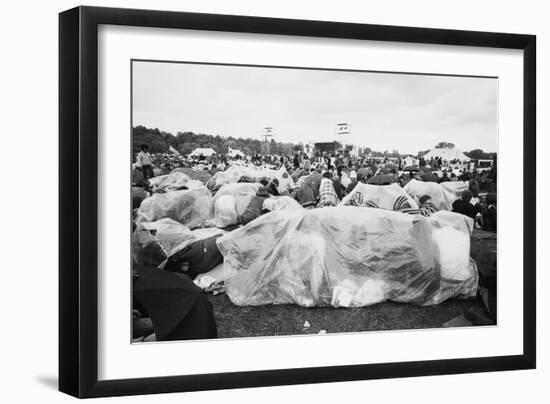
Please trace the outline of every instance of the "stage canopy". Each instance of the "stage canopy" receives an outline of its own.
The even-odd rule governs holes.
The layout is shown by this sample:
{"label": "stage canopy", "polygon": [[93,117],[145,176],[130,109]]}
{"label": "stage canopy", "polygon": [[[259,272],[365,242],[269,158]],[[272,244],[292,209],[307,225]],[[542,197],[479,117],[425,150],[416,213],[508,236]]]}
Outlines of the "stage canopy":
{"label": "stage canopy", "polygon": [[462,151],[455,147],[456,148],[435,148],[431,150],[425,155],[423,157],[426,161],[436,157],[440,158],[444,161],[448,161],[457,160],[464,162],[465,161],[470,161],[471,159],[465,155]]}

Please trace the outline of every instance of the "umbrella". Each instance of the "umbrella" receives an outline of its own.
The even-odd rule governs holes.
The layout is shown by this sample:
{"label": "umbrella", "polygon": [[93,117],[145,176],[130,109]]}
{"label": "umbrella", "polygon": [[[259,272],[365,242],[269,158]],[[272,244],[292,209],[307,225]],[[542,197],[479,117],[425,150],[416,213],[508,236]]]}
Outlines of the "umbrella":
{"label": "umbrella", "polygon": [[137,279],[134,285],[133,292],[135,299],[144,306],[151,317],[157,340],[176,340],[217,338],[217,329],[211,304],[199,288],[185,275],[162,270],[148,266],[140,266],[134,265],[134,269],[137,273]]}
{"label": "umbrella", "polygon": [[367,180],[367,184],[378,185],[389,185],[389,184],[397,182],[397,177],[396,179],[395,175],[381,174],[383,175],[378,175],[374,176]]}

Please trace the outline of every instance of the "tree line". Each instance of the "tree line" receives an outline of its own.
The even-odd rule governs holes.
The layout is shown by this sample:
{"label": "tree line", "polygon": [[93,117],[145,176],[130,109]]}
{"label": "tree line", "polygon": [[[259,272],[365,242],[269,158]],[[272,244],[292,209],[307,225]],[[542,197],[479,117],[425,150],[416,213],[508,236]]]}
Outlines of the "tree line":
{"label": "tree line", "polygon": [[[180,153],[186,155],[190,153],[197,148],[212,148],[219,154],[226,154],[230,148],[239,150],[248,155],[253,154],[265,153],[266,146],[264,142],[258,139],[246,138],[222,137],[218,135],[212,135],[190,132],[178,132],[174,135],[168,132],[162,131],[157,128],[152,129],[142,126],[137,126],[133,128],[133,149],[134,153],[139,152],[141,144],[147,144],[151,153],[168,153],[170,145]],[[276,142],[273,138],[269,144],[269,152],[272,154],[292,154],[295,149],[294,143],[288,143]]]}
{"label": "tree line", "polygon": [[[180,153],[186,155],[190,153],[196,148],[212,148],[219,154],[226,154],[229,148],[237,149],[248,155],[267,153],[265,142],[259,139],[245,138],[224,137],[186,131],[187,132],[178,132],[174,135],[168,132],[162,131],[157,128],[149,128],[140,125],[133,128],[133,149],[134,153],[138,153],[142,144],[147,144],[151,153],[168,153],[170,145]],[[269,143],[269,154],[284,154],[291,155],[301,145],[290,143],[276,142],[273,138]],[[473,159],[492,159],[496,158],[496,153],[488,153],[478,148],[468,152],[464,152],[467,156]],[[362,149],[364,153],[371,153],[376,157],[397,157],[400,155],[398,150],[386,151],[374,151],[367,147]],[[447,142],[440,142],[435,148],[448,147],[454,147],[454,144]],[[420,151],[419,155],[426,154],[429,150],[424,151]]]}

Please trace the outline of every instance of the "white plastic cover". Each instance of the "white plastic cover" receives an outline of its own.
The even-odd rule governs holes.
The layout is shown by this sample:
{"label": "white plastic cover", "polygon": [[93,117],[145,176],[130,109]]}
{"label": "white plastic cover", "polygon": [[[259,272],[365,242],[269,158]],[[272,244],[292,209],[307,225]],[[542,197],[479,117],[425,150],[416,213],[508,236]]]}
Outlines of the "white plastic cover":
{"label": "white plastic cover", "polygon": [[231,183],[223,186],[216,194],[214,198],[215,210],[215,219],[217,227],[224,227],[238,223],[238,218],[243,214],[250,203],[251,199],[255,196],[258,190],[262,185],[258,183]]}
{"label": "white plastic cover", "polygon": [[193,189],[176,191],[160,194],[156,193],[142,202],[136,216],[136,223],[150,222],[165,218],[170,218],[191,228],[214,226],[214,204],[210,191],[202,185]]}
{"label": "white plastic cover", "polygon": [[468,183],[464,181],[446,181],[448,182],[443,182],[439,184],[445,189],[450,192],[454,195],[454,199],[458,199],[461,195],[462,191],[467,190],[468,190]]}
{"label": "white plastic cover", "polygon": [[418,209],[418,205],[416,201],[411,198],[399,185],[395,183],[390,185],[375,185],[360,183],[358,183],[353,190],[340,202],[338,206],[346,206],[356,194],[361,194],[364,201],[373,201],[380,208],[393,211],[395,202],[399,197],[404,196],[409,203],[411,209]]}
{"label": "white plastic cover", "polygon": [[162,267],[166,259],[184,248],[195,241],[208,238],[218,234],[224,234],[225,231],[215,228],[203,228],[192,231],[187,227],[169,218],[165,218],[154,222],[147,222],[139,224],[133,234],[133,252],[134,262],[141,265],[152,265]]}
{"label": "white plastic cover", "polygon": [[154,192],[165,192],[177,190],[187,185],[187,183],[192,180],[189,176],[181,172],[173,172],[169,174],[162,175],[149,179],[150,185]]}
{"label": "white plastic cover", "polygon": [[478,277],[476,265],[469,257],[470,219],[450,212],[438,212],[429,218],[380,209],[345,206],[320,209],[275,211],[262,216],[243,227],[221,237],[217,241],[227,272],[236,274],[225,282],[227,295],[235,305],[297,304],[303,306],[365,306],[387,300],[425,305],[437,304],[451,297],[466,298],[476,296]]}
{"label": "white plastic cover", "polygon": [[147,222],[139,224],[133,234],[133,253],[134,261],[139,264],[144,265],[148,264],[157,266],[168,257],[172,255],[175,249],[183,242],[192,238],[192,231],[187,227],[169,218],[165,218],[154,222]]}
{"label": "white plastic cover", "polygon": [[287,196],[277,196],[271,197],[266,199],[263,204],[263,208],[272,211],[276,210],[303,209],[302,205],[292,198]]}
{"label": "white plastic cover", "polygon": [[294,182],[284,167],[282,167],[278,170],[262,167],[238,165],[234,164],[226,170],[222,172],[217,172],[208,183],[208,187],[213,190],[217,189],[224,185],[238,182],[241,177],[248,177],[258,182],[263,178],[270,180],[277,178],[279,182],[278,191],[281,193],[294,187]]}
{"label": "white plastic cover", "polygon": [[215,225],[220,228],[224,228],[231,225],[238,223],[238,216],[237,214],[235,197],[231,195],[223,195],[215,199],[214,203],[215,215]]}
{"label": "white plastic cover", "polygon": [[452,204],[456,198],[454,194],[446,189],[441,184],[432,182],[425,182],[414,179],[407,183],[403,189],[413,198],[417,201],[424,195],[429,195],[432,201],[439,210],[452,210]]}

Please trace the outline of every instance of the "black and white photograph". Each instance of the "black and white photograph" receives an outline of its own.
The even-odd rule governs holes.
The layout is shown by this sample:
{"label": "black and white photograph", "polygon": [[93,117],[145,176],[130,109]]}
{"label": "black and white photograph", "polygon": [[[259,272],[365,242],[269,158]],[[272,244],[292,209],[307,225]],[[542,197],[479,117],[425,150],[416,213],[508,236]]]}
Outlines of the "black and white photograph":
{"label": "black and white photograph", "polygon": [[497,230],[498,78],[329,69],[299,67],[210,64],[181,61],[132,60],[131,65],[131,126],[132,343],[197,339],[271,337],[407,330],[497,326]]}

